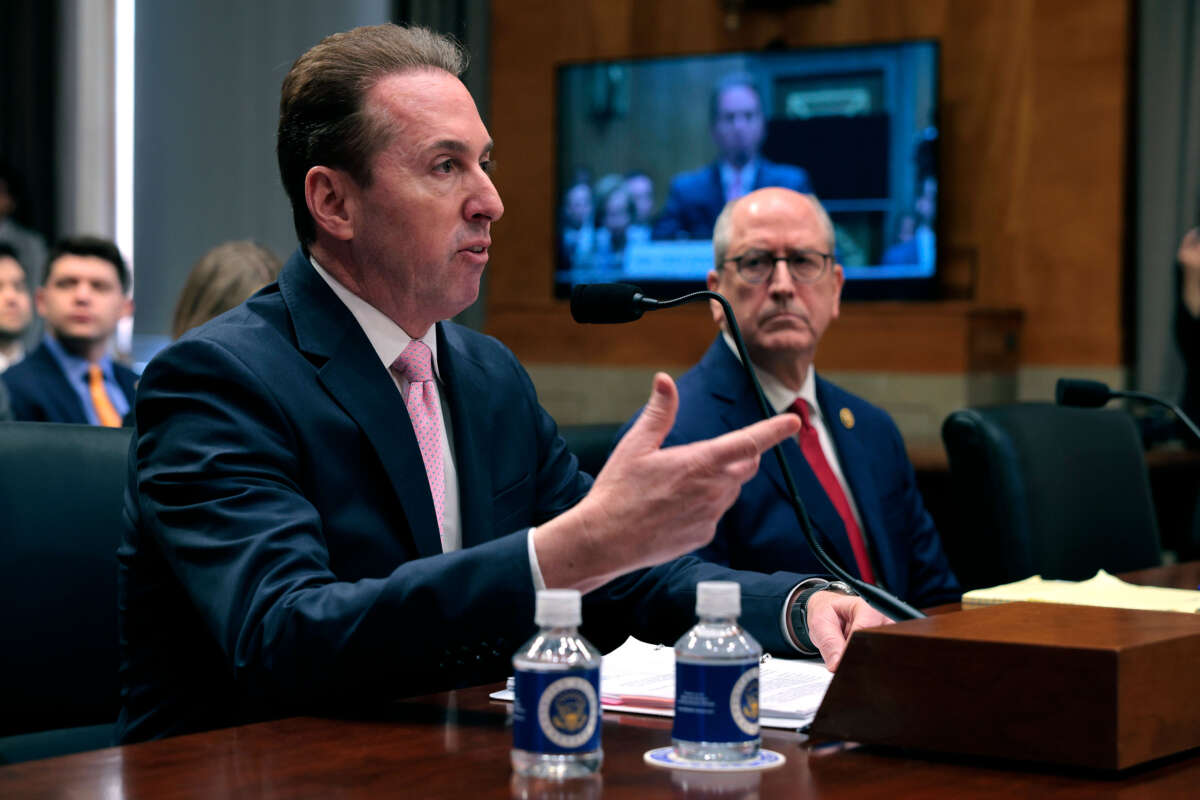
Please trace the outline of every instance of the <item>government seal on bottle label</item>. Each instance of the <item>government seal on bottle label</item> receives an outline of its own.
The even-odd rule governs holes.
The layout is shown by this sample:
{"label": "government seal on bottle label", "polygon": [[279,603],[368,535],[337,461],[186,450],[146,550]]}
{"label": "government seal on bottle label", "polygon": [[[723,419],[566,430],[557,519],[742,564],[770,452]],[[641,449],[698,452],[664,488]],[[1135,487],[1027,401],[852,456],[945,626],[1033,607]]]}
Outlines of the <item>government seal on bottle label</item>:
{"label": "government seal on bottle label", "polygon": [[584,677],[572,676],[553,681],[543,690],[538,702],[537,717],[540,730],[549,741],[563,749],[576,749],[588,742],[595,731],[598,718],[598,698],[594,685]]}
{"label": "government seal on bottle label", "polygon": [[750,741],[759,736],[759,670],[757,661],[731,664],[711,664],[676,661],[676,695],[673,739],[694,742],[721,743]]}
{"label": "government seal on bottle label", "polygon": [[730,697],[730,707],[732,719],[739,730],[749,736],[756,736],[759,732],[759,669],[755,667],[743,673],[734,685]]}

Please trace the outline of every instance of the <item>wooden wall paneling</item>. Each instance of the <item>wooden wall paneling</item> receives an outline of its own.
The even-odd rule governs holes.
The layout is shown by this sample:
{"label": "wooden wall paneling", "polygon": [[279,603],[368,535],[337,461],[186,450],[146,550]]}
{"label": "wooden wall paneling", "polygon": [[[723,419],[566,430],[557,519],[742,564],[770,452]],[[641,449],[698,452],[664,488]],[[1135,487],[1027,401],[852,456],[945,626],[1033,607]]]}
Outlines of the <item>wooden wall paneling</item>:
{"label": "wooden wall paneling", "polygon": [[1030,363],[1064,363],[1058,354],[1066,352],[1074,363],[1119,364],[1122,358],[1122,259],[1127,218],[1124,207],[1126,138],[1128,134],[1128,75],[1130,10],[1125,4],[1040,3],[1028,35],[1033,43],[1031,99],[1035,110],[1031,135],[1028,189],[1020,195],[1028,205],[1028,249],[1021,265],[1020,303],[1027,309],[1030,323],[1024,343]]}

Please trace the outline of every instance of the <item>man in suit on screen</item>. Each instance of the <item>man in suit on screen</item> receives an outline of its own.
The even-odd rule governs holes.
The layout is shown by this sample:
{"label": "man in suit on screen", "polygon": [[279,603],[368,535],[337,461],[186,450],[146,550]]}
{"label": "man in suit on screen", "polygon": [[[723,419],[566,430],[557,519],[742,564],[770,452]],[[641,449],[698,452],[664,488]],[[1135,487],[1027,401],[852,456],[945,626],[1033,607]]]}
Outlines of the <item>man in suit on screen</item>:
{"label": "man in suit on screen", "polygon": [[[119,551],[122,654],[120,738],[133,741],[276,716],[373,708],[393,698],[502,679],[515,649],[531,632],[536,587],[576,588],[584,592],[585,631],[602,649],[616,646],[629,633],[660,642],[678,635],[692,623],[695,580],[725,576],[743,583],[743,619],[770,650],[793,652],[798,640],[783,614],[806,584],[804,575],[736,573],[692,558],[675,559],[707,541],[718,517],[756,467],[760,451],[797,430],[794,418],[779,417],[686,450],[658,449],[676,410],[674,383],[657,375],[644,423],[630,432],[596,480],[579,471],[514,354],[494,339],[445,321],[474,302],[503,205],[490,177],[492,142],[463,83],[464,55],[453,42],[422,29],[383,24],[328,37],[299,58],[283,82],[277,151],[302,247],[283,268],[278,282],[223,316],[186,334],[149,364],[138,392],[138,430],[126,507],[131,523]],[[820,590],[804,606],[812,636],[835,665],[851,631],[886,620],[858,599]]]}
{"label": "man in suit on screen", "polygon": [[654,227],[653,234],[656,239],[710,239],[717,216],[726,204],[756,189],[771,186],[779,186],[806,193],[813,191],[806,170],[793,165],[776,163],[761,156],[760,149],[764,140],[766,119],[761,94],[754,79],[749,75],[738,73],[727,76],[716,84],[710,97],[710,130],[717,153],[717,161],[692,171],[681,173],[672,179],[663,209]]}
{"label": "man in suit on screen", "polygon": [[[717,221],[713,238],[715,265],[706,278],[708,287],[729,299],[766,398],[778,413],[790,411],[803,417],[801,435],[782,444],[817,536],[850,573],[884,587],[916,607],[926,607],[959,599],[960,593],[933,522],[922,502],[900,433],[886,412],[815,374],[814,361],[820,339],[839,314],[843,272],[835,260],[834,225],[815,196],[770,187],[750,194],[727,206]],[[698,552],[703,558],[738,570],[810,572],[819,569],[789,504],[781,470],[774,458],[764,460],[758,473],[743,486],[736,502],[722,517],[713,540]],[[759,419],[761,413],[718,304],[712,303],[713,319],[722,330],[700,362],[679,379],[680,409],[666,445],[705,440]]]}

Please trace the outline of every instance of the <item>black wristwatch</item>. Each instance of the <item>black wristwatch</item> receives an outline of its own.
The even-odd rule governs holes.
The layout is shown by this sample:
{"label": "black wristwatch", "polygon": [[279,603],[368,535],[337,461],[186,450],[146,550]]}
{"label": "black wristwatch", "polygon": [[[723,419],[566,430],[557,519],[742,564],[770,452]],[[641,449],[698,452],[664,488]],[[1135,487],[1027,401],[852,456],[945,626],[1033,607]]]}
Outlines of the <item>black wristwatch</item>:
{"label": "black wristwatch", "polygon": [[813,643],[810,636],[807,621],[807,602],[812,595],[820,591],[832,591],[851,596],[858,596],[857,592],[849,585],[841,581],[820,581],[802,589],[790,609],[790,617],[792,630],[802,652],[808,655],[818,655],[818,650]]}

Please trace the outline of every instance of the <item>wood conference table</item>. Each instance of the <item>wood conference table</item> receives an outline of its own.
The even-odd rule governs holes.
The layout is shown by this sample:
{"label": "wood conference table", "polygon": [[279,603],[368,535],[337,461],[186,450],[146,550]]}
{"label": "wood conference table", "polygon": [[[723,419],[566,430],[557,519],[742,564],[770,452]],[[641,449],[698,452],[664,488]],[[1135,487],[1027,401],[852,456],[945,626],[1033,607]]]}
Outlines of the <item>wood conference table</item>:
{"label": "wood conference table", "polygon": [[[238,797],[287,798],[421,797],[438,798],[642,798],[665,797],[742,798],[1013,798],[1200,797],[1200,750],[1114,774],[872,748],[841,742],[812,741],[798,732],[763,730],[763,745],[786,755],[787,764],[775,770],[717,780],[689,773],[658,770],[642,763],[644,751],[670,744],[670,719],[604,712],[604,766],[593,779],[556,783],[520,779],[512,775],[508,758],[511,741],[508,704],[490,700],[487,694],[500,686],[484,686],[401,701],[376,720],[293,718],[14,765],[0,768],[0,798],[215,798]],[[1137,583],[1195,588],[1200,584],[1200,562],[1130,573],[1122,577]],[[988,731],[971,731],[963,734],[985,736]]]}

